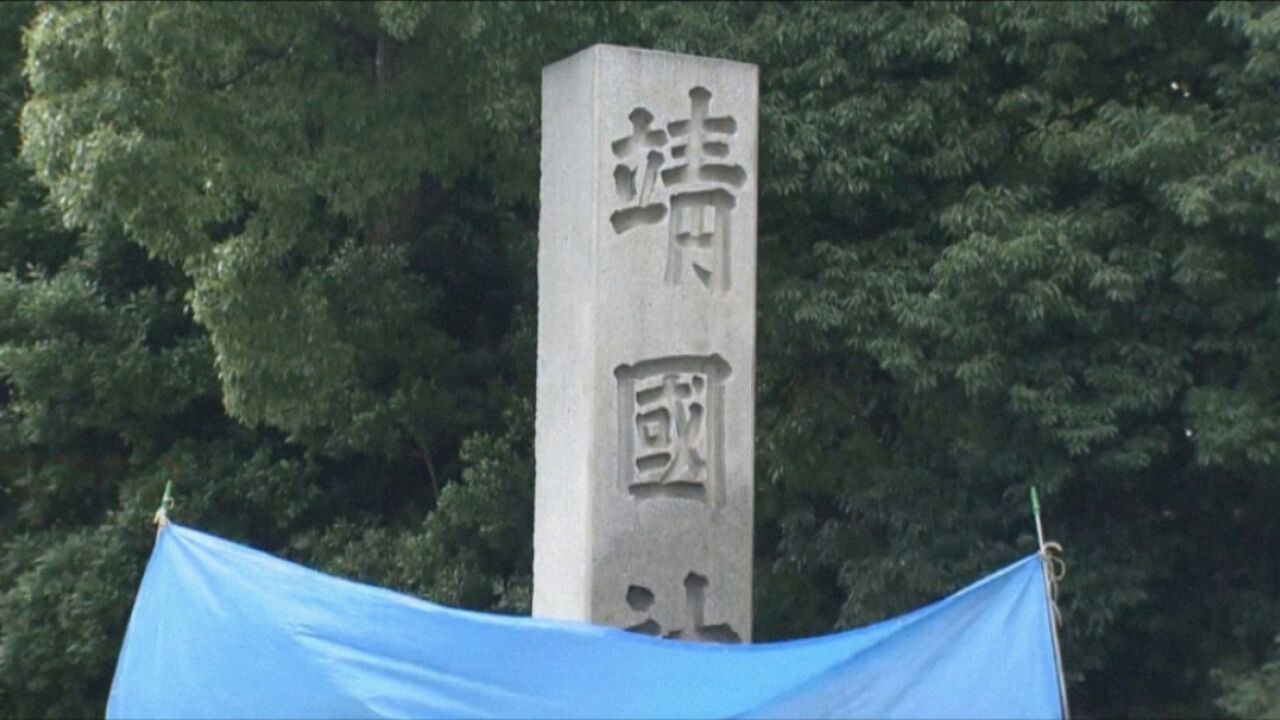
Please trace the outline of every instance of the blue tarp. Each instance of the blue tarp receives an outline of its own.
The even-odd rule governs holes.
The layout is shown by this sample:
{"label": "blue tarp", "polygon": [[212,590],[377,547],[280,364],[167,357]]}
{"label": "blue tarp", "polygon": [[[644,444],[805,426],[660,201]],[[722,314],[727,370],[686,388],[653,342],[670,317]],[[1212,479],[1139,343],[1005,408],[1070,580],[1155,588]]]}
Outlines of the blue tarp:
{"label": "blue tarp", "polygon": [[476,613],[447,608],[386,590],[335,578],[204,533],[171,524],[161,532],[137,597],[108,702],[107,718],[622,717],[747,717],[1060,718],[1061,712],[1042,562],[1033,554],[932,605],[869,627],[813,639],[739,646],[711,645],[664,640],[586,624]]}

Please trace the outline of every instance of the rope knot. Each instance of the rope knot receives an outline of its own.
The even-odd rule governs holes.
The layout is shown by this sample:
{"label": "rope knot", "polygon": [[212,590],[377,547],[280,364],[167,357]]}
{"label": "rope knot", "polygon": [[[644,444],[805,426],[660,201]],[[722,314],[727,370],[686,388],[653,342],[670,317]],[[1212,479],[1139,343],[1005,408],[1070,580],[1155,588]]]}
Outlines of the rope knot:
{"label": "rope knot", "polygon": [[1064,560],[1061,556],[1064,552],[1062,546],[1056,542],[1050,541],[1043,544],[1041,552],[1049,587],[1049,599],[1056,627],[1062,627],[1062,617],[1058,602],[1059,582],[1066,576],[1066,565]]}

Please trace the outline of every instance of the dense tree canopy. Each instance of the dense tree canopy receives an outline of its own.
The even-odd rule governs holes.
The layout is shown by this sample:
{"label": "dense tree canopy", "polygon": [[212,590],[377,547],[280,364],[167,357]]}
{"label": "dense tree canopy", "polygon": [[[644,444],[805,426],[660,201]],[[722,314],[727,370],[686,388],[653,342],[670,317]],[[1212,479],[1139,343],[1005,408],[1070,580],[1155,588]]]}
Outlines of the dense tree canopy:
{"label": "dense tree canopy", "polygon": [[522,613],[529,608],[539,68],[597,41],[740,59],[761,65],[761,195],[755,634],[762,640],[820,633],[900,613],[1034,549],[1025,496],[1031,484],[1045,497],[1047,532],[1066,546],[1064,651],[1077,715],[1280,713],[1280,425],[1280,8],[1247,3],[619,4],[570,3],[0,3],[0,714],[30,716],[99,714],[152,535],[148,522],[166,479],[176,484],[179,520],[335,572],[455,604]]}

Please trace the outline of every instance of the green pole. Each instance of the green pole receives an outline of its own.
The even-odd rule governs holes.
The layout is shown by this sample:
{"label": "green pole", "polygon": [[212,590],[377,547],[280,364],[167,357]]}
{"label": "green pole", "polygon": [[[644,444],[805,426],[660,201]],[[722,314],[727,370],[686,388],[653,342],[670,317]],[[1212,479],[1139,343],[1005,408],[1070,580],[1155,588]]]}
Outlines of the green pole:
{"label": "green pole", "polygon": [[174,503],[172,491],[172,480],[167,480],[160,505],[155,514],[154,521],[157,526],[157,536],[168,523],[168,511],[172,508]]}
{"label": "green pole", "polygon": [[1035,520],[1037,535],[1037,539],[1040,552],[1043,556],[1045,544],[1040,512],[1040,508],[1037,491],[1034,486],[1030,486],[1029,491],[1033,516]]}
{"label": "green pole", "polygon": [[172,481],[169,479],[166,483],[161,503],[160,509],[167,511],[172,508],[173,504],[172,489]]}

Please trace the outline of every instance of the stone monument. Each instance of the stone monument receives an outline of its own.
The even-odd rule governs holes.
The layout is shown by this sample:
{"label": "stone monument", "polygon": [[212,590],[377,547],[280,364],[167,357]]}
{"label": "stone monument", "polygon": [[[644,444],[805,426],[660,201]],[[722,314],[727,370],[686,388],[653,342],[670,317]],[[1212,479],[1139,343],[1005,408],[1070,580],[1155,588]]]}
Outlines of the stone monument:
{"label": "stone monument", "polygon": [[591,621],[664,637],[731,642],[751,639],[758,68],[744,63],[598,44],[543,69],[536,441],[536,500],[533,613],[537,616]]}

